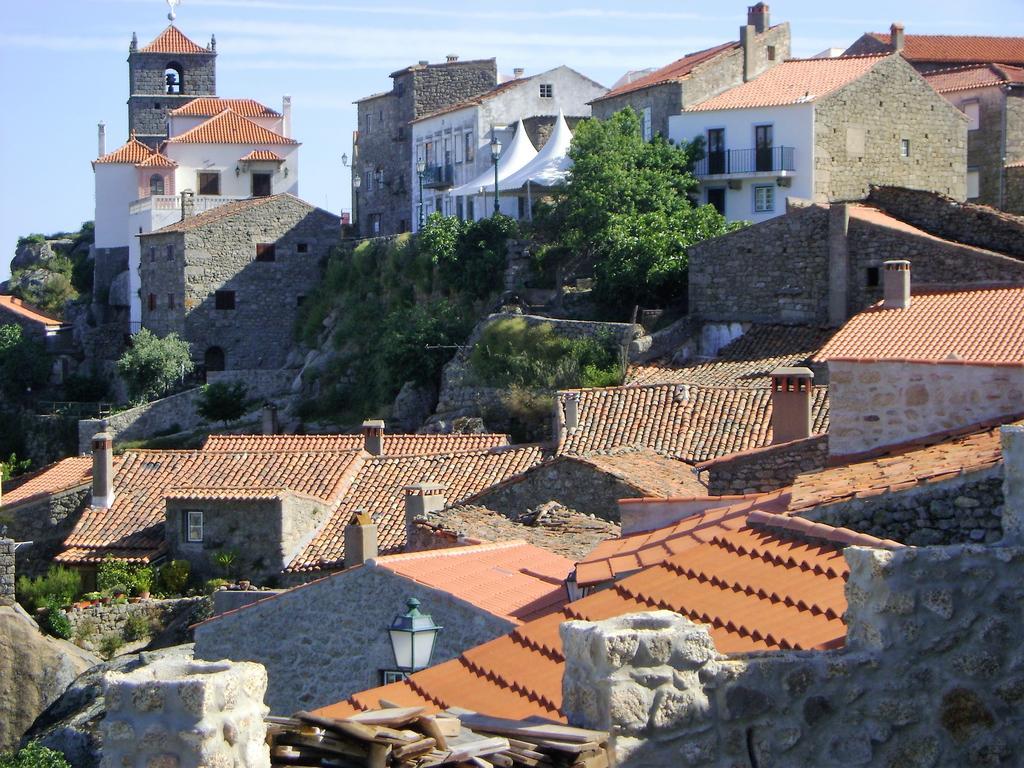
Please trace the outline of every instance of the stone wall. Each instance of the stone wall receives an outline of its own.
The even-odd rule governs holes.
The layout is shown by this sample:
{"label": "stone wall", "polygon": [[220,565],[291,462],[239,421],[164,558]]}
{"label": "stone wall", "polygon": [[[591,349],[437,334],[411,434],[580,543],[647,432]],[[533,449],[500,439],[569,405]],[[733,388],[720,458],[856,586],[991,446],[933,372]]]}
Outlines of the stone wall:
{"label": "stone wall", "polygon": [[561,628],[566,664],[563,708],[571,724],[610,730],[619,768],[698,765],[704,768],[750,766],[873,765],[878,766],[1011,765],[1024,747],[1024,684],[1016,629],[1024,617],[1019,587],[1024,573],[1024,549],[1006,547],[958,546],[888,551],[860,548],[845,550],[851,571],[847,588],[848,647],[837,651],[787,651],[725,657],[718,653],[706,628],[668,611],[629,615],[597,623],[567,622]]}
{"label": "stone wall", "polygon": [[0,538],[0,605],[10,604],[14,601],[15,589],[15,543],[13,539]]}
{"label": "stone wall", "polygon": [[[934,190],[962,201],[966,194],[967,118],[942,97],[900,56],[894,55],[878,63],[862,77],[819,100],[814,109],[815,154],[814,199],[820,201],[861,199],[868,195],[870,184],[892,184],[917,189]],[[902,156],[900,143],[909,140],[909,156]],[[849,141],[854,132],[863,141]],[[860,144],[864,149],[850,150]]]}
{"label": "stone wall", "polygon": [[3,523],[8,525],[10,535],[19,541],[32,542],[31,546],[22,548],[19,554],[19,571],[27,575],[35,577],[46,570],[52,558],[63,547],[63,543],[75,525],[90,496],[90,489],[79,489],[38,500],[13,509],[5,514]]}
{"label": "stone wall", "polygon": [[103,694],[107,711],[102,723],[103,768],[119,766],[145,766],[149,768],[212,768],[216,766],[244,766],[248,768],[271,768],[264,717],[268,711],[262,700],[267,686],[267,672],[257,664],[221,662],[214,663],[167,658],[126,673],[110,672],[104,678]]}
{"label": "stone wall", "polygon": [[1024,369],[1010,366],[989,366],[959,363],[859,362],[830,361],[830,410],[829,451],[834,456],[857,454],[882,446],[902,443],[913,439],[1017,414],[1024,410]]}
{"label": "stone wall", "polygon": [[195,629],[196,658],[258,661],[266,667],[269,678],[267,702],[274,714],[289,715],[300,709],[311,709],[337,702],[353,694],[381,684],[380,669],[394,669],[395,662],[386,629],[395,616],[405,612],[408,597],[421,600],[421,610],[445,628],[438,633],[432,659],[434,664],[454,658],[465,650],[513,630],[512,623],[485,612],[449,594],[400,577],[382,567],[364,565],[302,586],[273,598],[199,624]]}
{"label": "stone wall", "polygon": [[1024,164],[1019,164],[1013,167],[1007,167],[1005,170],[1005,210],[1024,217]]}
{"label": "stone wall", "polygon": [[72,636],[80,647],[93,651],[98,648],[104,636],[112,634],[122,637],[130,617],[140,616],[162,628],[183,612],[194,609],[198,604],[206,599],[202,597],[190,597],[159,600],[144,600],[139,602],[99,604],[84,608],[74,607],[65,613],[72,627]]}
{"label": "stone wall", "polygon": [[881,208],[897,218],[940,237],[1009,255],[1024,258],[1024,219],[988,207],[959,202],[945,196],[916,190],[887,186],[871,186],[868,202]]}
{"label": "stone wall", "polygon": [[[129,57],[129,80],[128,119],[130,132],[134,132],[140,140],[154,148],[167,136],[166,121],[170,111],[184,105],[198,96],[216,95],[216,53],[212,51],[201,53],[177,53],[171,54],[131,50]],[[181,67],[181,94],[167,94],[165,72],[171,61]]]}
{"label": "stone wall", "polygon": [[708,486],[708,494],[713,496],[746,494],[772,491],[791,484],[796,476],[803,473],[817,471],[825,467],[828,457],[828,434],[823,434],[800,440],[741,452],[710,461],[698,466],[701,478]]}

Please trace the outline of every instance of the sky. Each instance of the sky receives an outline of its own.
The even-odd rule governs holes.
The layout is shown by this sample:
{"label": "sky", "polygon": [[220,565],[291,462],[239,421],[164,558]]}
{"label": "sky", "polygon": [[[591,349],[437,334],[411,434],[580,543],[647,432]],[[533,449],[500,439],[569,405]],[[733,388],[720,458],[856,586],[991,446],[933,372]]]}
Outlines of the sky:
{"label": "sky", "polygon": [[[496,57],[500,74],[524,66],[527,76],[565,64],[610,87],[627,70],[660,66],[693,51],[736,39],[750,0],[708,3],[691,0],[647,0],[643,3],[602,0],[521,0],[499,3],[482,0],[448,0],[432,3],[409,0],[180,0],[175,24],[190,38],[204,46],[217,35],[217,92],[222,97],[251,97],[279,110],[283,94],[293,96],[293,134],[300,142],[300,197],[337,213],[350,207],[348,169],[342,165],[342,154],[352,155],[351,138],[356,120],[354,99],[391,88],[389,73],[420,60],[441,61],[451,52],[464,59]],[[18,236],[75,229],[94,216],[92,161],[97,151],[96,123],[105,120],[108,152],[127,140],[128,48],[133,30],[144,46],[168,25],[166,0],[1,0],[0,5],[0,92],[8,112],[0,121],[0,164],[9,180],[0,186],[0,280],[6,279]],[[806,57],[830,47],[845,48],[865,31],[886,31],[893,20],[903,21],[908,33],[1024,35],[1024,0],[865,0],[843,4],[818,0],[776,0],[771,3],[771,23],[791,22],[793,55]]]}

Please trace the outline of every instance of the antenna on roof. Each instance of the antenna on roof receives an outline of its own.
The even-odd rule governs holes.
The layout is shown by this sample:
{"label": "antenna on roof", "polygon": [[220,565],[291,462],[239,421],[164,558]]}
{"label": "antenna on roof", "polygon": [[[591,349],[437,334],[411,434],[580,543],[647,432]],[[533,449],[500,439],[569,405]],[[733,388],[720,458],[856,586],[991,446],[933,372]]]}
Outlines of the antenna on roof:
{"label": "antenna on roof", "polygon": [[176,6],[180,4],[181,0],[166,0],[167,4],[170,8],[170,12],[167,14],[167,18],[172,22],[176,19],[176,15],[175,10]]}

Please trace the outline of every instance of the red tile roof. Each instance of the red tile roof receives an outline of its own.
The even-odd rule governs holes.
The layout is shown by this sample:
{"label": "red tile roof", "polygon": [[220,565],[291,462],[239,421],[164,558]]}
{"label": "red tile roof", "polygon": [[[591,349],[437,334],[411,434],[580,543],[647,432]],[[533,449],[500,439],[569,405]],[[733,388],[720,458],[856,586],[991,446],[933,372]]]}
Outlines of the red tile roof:
{"label": "red tile roof", "polygon": [[417,582],[449,593],[453,596],[516,624],[538,618],[561,608],[566,602],[564,580],[575,565],[571,560],[519,540],[394,555],[378,558],[377,565]]}
{"label": "red tile roof", "polygon": [[[771,390],[748,388],[718,388],[667,384],[579,390],[579,427],[568,432],[558,452],[570,455],[580,455],[628,447],[644,447],[665,456],[689,462],[698,462],[771,443]],[[812,406],[814,432],[827,431],[828,417],[827,387],[815,387]]]}
{"label": "red tile roof", "polygon": [[157,152],[153,152],[148,158],[136,164],[136,167],[169,167],[171,168],[179,166],[177,162]]}
{"label": "red tile roof", "polygon": [[33,472],[12,479],[4,484],[2,498],[0,502],[0,510],[13,508],[15,506],[43,499],[56,494],[87,486],[91,483],[92,459],[88,456],[76,456],[63,459]]}
{"label": "red tile roof", "polygon": [[947,93],[1006,84],[1024,84],[1024,68],[1000,64],[984,64],[975,66],[960,67],[924,73],[925,79],[940,93]]}
{"label": "red tile roof", "polygon": [[[127,143],[95,160],[92,164],[130,164],[137,165],[147,162],[155,155],[163,156],[145,144],[136,139],[133,133]],[[168,159],[164,158],[168,162],[173,162]]]}
{"label": "red tile roof", "polygon": [[695,67],[714,58],[724,52],[735,50],[739,48],[739,42],[733,41],[689,54],[667,65],[631,82],[625,83],[596,99],[592,103],[668,82],[675,81],[688,77]]}
{"label": "red tile roof", "polygon": [[201,47],[188,38],[172,24],[166,28],[148,45],[139,48],[139,52],[146,53],[209,53],[208,49]]}
{"label": "red tile roof", "polygon": [[[975,62],[979,63],[1002,62],[1013,64],[1024,64],[1024,37],[971,36],[959,35],[927,35],[905,34],[902,55],[911,62]],[[891,44],[891,35],[884,33],[867,33],[887,47]]]}
{"label": "red tile roof", "polygon": [[868,56],[844,57],[817,59],[795,59],[784,62],[768,70],[754,79],[730,89],[699,103],[687,107],[684,111],[689,112],[790,105],[810,102],[829,94],[862,77],[877,64],[887,58],[887,54]]}
{"label": "red tile roof", "polygon": [[578,457],[563,456],[559,459],[578,461],[589,465],[630,485],[643,495],[664,498],[689,494],[706,495],[706,486],[701,482],[692,466],[676,459],[665,457],[649,449],[629,449],[610,453],[592,453]]}
{"label": "red tile roof", "polygon": [[6,294],[0,294],[0,311],[6,310],[27,320],[47,326],[62,326],[62,321],[46,314],[40,310],[26,303],[18,297]]}
{"label": "red tile roof", "polygon": [[259,207],[285,201],[290,202],[310,212],[319,210],[325,216],[336,216],[313,206],[297,197],[288,193],[283,193],[264,197],[255,197],[231,201],[149,233],[145,235],[192,231],[219,222],[239,213],[252,210]]}
{"label": "red tile roof", "polygon": [[297,145],[298,142],[266,128],[246,117],[237,113],[230,109],[226,109],[191,129],[166,140],[169,144],[186,143],[285,145]]}
{"label": "red tile roof", "polygon": [[280,113],[252,99],[239,98],[200,97],[194,99],[183,106],[170,111],[169,114],[173,116],[195,116],[210,117],[229,109],[240,115],[250,118],[255,117],[282,117]]}
{"label": "red tile roof", "polygon": [[[209,435],[203,446],[203,450],[260,451],[331,451],[351,450],[363,447],[364,438],[361,434],[346,435]],[[384,433],[382,446],[384,455],[401,456],[426,455],[484,449],[509,445],[508,435],[502,434],[423,434]]]}
{"label": "red tile roof", "polygon": [[261,161],[280,162],[284,162],[284,158],[270,150],[254,150],[239,159],[244,162]]}
{"label": "red tile roof", "polygon": [[404,487],[423,482],[444,484],[443,496],[449,503],[456,503],[511,476],[524,471],[541,461],[541,452],[537,446],[518,446],[424,456],[392,456],[368,457],[355,478],[347,488],[339,506],[329,521],[288,567],[288,571],[310,571],[339,565],[344,559],[344,529],[354,513],[360,509],[373,515],[378,525],[378,545],[381,553],[401,552],[406,540],[404,505]]}
{"label": "red tile roof", "polygon": [[815,360],[880,360],[977,363],[989,364],[1024,365],[1024,287],[990,287],[963,290],[914,293],[907,309],[887,309],[882,302],[852,317],[817,354]]}

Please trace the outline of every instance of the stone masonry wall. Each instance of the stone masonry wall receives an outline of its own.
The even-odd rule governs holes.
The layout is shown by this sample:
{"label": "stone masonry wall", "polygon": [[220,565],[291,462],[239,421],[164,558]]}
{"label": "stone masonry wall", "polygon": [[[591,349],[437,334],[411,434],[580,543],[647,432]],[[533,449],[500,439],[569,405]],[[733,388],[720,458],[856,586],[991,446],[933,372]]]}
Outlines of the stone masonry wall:
{"label": "stone masonry wall", "polygon": [[1024,747],[1024,668],[1017,629],[1024,618],[1024,549],[1005,547],[959,546],[894,550],[848,548],[845,554],[851,570],[847,590],[848,647],[837,651],[788,651],[726,657],[718,653],[706,628],[668,611],[629,615],[597,623],[567,622],[561,628],[565,656],[564,709],[571,725],[610,730],[618,766],[730,768],[737,766],[933,766],[1014,764]]}
{"label": "stone masonry wall", "polygon": [[1005,206],[1006,210],[1024,217],[1024,165],[1019,165],[1014,167],[1009,167],[1005,169],[1006,174],[1005,187]]}
{"label": "stone masonry wall", "polygon": [[1020,413],[1024,402],[1024,371],[1020,368],[951,363],[857,362],[831,361],[830,366],[830,410],[829,451],[835,456],[861,453],[882,446],[902,443],[908,440]]}
{"label": "stone masonry wall", "polygon": [[66,612],[72,631],[72,635],[80,646],[88,650],[96,650],[104,636],[111,634],[122,637],[130,616],[140,616],[163,627],[184,611],[192,609],[207,598],[199,597],[159,600],[145,600],[134,603],[114,603],[93,605],[86,608],[75,607]]}
{"label": "stone masonry wall", "polygon": [[[822,98],[815,106],[815,201],[863,199],[867,195],[871,184],[890,184],[936,191],[963,201],[966,193],[967,120],[965,116],[942,97],[900,56],[890,56],[854,82]],[[909,139],[909,156],[901,157],[901,142]]]}
{"label": "stone masonry wall", "polygon": [[198,625],[195,629],[195,654],[197,658],[257,661],[266,667],[270,683],[266,700],[273,714],[289,715],[300,709],[311,709],[337,702],[353,694],[380,685],[380,669],[394,669],[395,662],[386,629],[396,615],[405,612],[408,597],[421,600],[421,610],[445,628],[438,634],[432,658],[434,664],[454,658],[465,650],[511,631],[514,625],[443,592],[400,577],[382,567],[365,565],[319,580]]}
{"label": "stone masonry wall", "polygon": [[21,506],[6,514],[3,523],[9,526],[9,532],[16,540],[32,542],[32,546],[23,548],[19,554],[19,570],[27,576],[37,576],[47,569],[53,556],[63,547],[63,543],[77,522],[91,492],[87,488],[57,495]]}
{"label": "stone masonry wall", "polygon": [[711,461],[698,466],[702,479],[708,485],[708,494],[714,496],[768,492],[791,484],[797,475],[822,469],[826,464],[828,457],[828,435],[824,434],[797,441],[742,452]]}
{"label": "stone masonry wall", "polygon": [[[214,52],[184,54],[180,53],[168,54],[132,51],[129,56],[129,81],[128,118],[130,131],[135,132],[140,140],[154,148],[167,136],[166,122],[169,111],[184,105],[198,96],[216,95],[216,56]],[[172,62],[180,66],[182,71],[181,94],[167,94],[165,71]]]}
{"label": "stone masonry wall", "polygon": [[1009,255],[1024,258],[1024,219],[983,206],[959,202],[946,196],[910,189],[887,186],[871,186],[868,202],[881,208],[897,218],[940,237]]}
{"label": "stone masonry wall", "polygon": [[0,605],[13,603],[15,592],[15,543],[13,539],[0,538]]}

